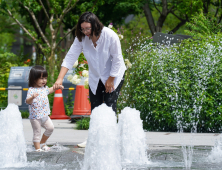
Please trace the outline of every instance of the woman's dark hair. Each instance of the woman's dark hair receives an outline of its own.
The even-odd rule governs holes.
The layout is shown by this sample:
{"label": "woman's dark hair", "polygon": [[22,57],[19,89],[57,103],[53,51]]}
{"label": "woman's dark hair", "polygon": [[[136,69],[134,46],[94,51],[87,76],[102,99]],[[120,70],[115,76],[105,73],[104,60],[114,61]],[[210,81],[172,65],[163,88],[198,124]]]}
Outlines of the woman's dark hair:
{"label": "woman's dark hair", "polygon": [[48,77],[48,74],[45,68],[41,66],[37,65],[33,67],[32,67],[29,74],[29,79],[28,86],[30,87],[34,87],[37,80],[42,77]]}
{"label": "woman's dark hair", "polygon": [[81,43],[82,39],[82,37],[85,37],[85,33],[84,35],[81,31],[81,24],[84,22],[91,23],[91,36],[93,36],[93,32],[97,38],[100,35],[101,31],[102,30],[104,26],[103,25],[97,17],[96,15],[91,12],[86,12],[82,14],[79,19],[77,25],[76,31],[76,35],[78,39]]}

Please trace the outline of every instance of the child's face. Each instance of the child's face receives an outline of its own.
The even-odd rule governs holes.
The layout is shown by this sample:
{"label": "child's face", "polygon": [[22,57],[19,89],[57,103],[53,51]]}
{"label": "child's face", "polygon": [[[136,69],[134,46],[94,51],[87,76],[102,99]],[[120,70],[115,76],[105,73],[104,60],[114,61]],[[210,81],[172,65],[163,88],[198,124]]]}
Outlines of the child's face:
{"label": "child's face", "polygon": [[42,77],[41,75],[41,79],[40,77],[36,82],[36,87],[42,87],[46,85],[47,81],[47,77]]}

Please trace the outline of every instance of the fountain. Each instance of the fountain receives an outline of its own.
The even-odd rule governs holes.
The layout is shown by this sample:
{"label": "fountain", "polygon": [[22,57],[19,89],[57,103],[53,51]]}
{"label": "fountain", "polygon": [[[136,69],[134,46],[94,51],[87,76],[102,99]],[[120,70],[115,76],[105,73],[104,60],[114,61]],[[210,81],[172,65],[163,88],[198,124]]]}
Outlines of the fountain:
{"label": "fountain", "polygon": [[222,137],[221,137],[217,140],[216,140],[215,144],[210,153],[208,157],[206,158],[208,158],[210,162],[214,163],[218,163],[222,162],[222,158],[221,160],[222,156]]}
{"label": "fountain", "polygon": [[142,121],[140,118],[140,113],[138,110],[127,107],[122,110],[120,116],[119,114],[119,119],[118,123],[120,136],[121,153],[121,157],[122,163],[131,164],[136,164],[141,165],[146,164],[150,161],[148,161],[147,150],[148,148],[146,142],[146,137],[143,128]]}
{"label": "fountain", "polygon": [[117,119],[114,112],[111,107],[106,106],[106,104],[102,104],[101,106],[97,107],[93,110],[91,115],[89,133],[87,141],[87,143],[85,151],[84,162],[82,170],[121,170],[121,168],[122,170],[120,153],[119,136],[117,124]]}
{"label": "fountain", "polygon": [[[104,169],[137,170],[143,170],[147,169],[154,170],[158,169],[169,170],[173,169],[180,170],[184,168],[189,169],[209,169],[216,170],[222,166],[221,156],[222,154],[221,140],[220,139],[212,149],[209,147],[193,147],[191,155],[192,155],[192,166],[188,165],[186,168],[183,161],[183,155],[180,147],[173,146],[169,146],[164,149],[157,147],[150,146],[148,150],[145,134],[142,127],[142,121],[140,118],[140,113],[138,110],[127,107],[122,110],[117,124],[117,119],[112,109],[104,104],[96,108],[91,115],[91,119],[87,146],[85,150],[78,148],[73,148],[73,146],[64,147],[58,144],[51,146],[52,150],[49,152],[37,153],[30,145],[26,146],[23,133],[20,113],[17,109],[17,106],[10,104],[7,108],[0,113],[1,123],[1,129],[5,127],[0,136],[1,158],[0,170],[20,170],[18,169],[27,170],[95,170]],[[9,131],[14,134],[15,137],[11,137],[7,134]],[[8,130],[12,127],[17,131]],[[11,116],[13,116],[14,120],[10,120]],[[13,143],[13,140],[19,141]],[[189,152],[185,155],[189,156]],[[2,139],[7,138],[6,141]]]}
{"label": "fountain", "polygon": [[1,131],[0,140],[0,167],[14,167],[18,166],[18,167],[22,166],[27,162],[26,149],[26,145],[24,137],[22,122],[21,113],[20,113],[17,105],[13,104],[9,104],[5,110],[1,110],[0,115],[0,127]]}

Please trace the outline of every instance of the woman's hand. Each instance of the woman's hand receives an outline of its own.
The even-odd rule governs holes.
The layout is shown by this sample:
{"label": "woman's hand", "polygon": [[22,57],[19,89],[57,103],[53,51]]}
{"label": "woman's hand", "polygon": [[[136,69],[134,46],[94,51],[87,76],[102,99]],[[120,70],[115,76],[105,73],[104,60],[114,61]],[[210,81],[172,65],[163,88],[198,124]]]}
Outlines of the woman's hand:
{"label": "woman's hand", "polygon": [[106,82],[105,85],[106,91],[104,92],[109,93],[110,93],[114,91],[115,90],[114,87],[114,81],[115,77],[111,77],[111,75]]}
{"label": "woman's hand", "polygon": [[62,84],[63,80],[63,79],[58,78],[54,84],[53,86],[53,90],[61,89],[60,88]]}
{"label": "woman's hand", "polygon": [[68,71],[68,68],[64,67],[61,67],[61,68],[58,78],[54,84],[53,86],[53,90],[55,90],[59,89],[63,82],[63,79]]}
{"label": "woman's hand", "polygon": [[63,87],[65,86],[61,85],[60,84],[59,89],[63,90],[65,88]]}

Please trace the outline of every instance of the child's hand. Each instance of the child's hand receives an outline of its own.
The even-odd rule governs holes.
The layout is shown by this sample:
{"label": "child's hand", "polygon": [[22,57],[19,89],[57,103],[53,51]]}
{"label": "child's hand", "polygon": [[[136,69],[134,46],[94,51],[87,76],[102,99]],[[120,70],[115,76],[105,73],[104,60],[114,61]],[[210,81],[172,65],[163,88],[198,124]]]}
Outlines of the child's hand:
{"label": "child's hand", "polygon": [[34,93],[32,97],[33,97],[33,99],[37,97],[39,94],[38,93]]}

